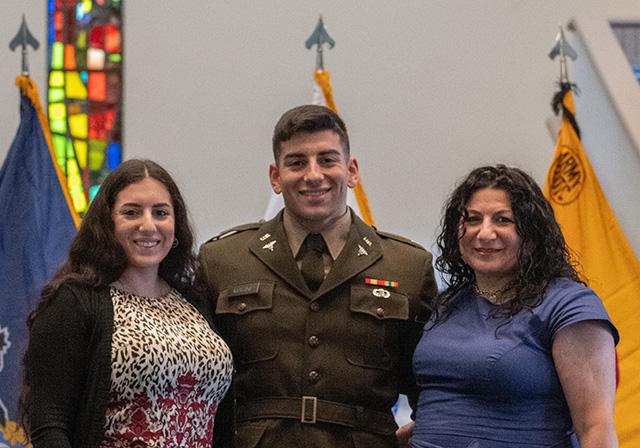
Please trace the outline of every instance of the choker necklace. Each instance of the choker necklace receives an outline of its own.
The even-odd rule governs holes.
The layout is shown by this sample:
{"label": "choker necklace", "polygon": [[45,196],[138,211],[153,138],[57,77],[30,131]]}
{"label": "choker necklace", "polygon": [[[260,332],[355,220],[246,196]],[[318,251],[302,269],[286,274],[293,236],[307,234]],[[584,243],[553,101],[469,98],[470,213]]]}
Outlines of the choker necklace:
{"label": "choker necklace", "polygon": [[493,303],[498,304],[502,304],[508,300],[504,300],[503,294],[508,291],[514,286],[513,282],[509,282],[504,286],[500,288],[492,289],[482,289],[478,287],[477,283],[474,282],[473,287],[474,292],[478,295],[490,300]]}

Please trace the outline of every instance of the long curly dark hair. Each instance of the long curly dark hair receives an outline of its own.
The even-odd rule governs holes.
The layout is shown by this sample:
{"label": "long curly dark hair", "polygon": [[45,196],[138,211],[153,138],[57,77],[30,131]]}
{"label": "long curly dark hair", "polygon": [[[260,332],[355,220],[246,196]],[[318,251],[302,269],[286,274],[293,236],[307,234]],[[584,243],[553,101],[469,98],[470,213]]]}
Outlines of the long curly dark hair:
{"label": "long curly dark hair", "polygon": [[[156,180],[165,186],[172,200],[175,228],[174,235],[178,242],[177,247],[173,247],[159,265],[159,276],[189,299],[204,292],[204,286],[198,275],[198,263],[193,250],[194,238],[184,200],[176,184],[168,172],[154,161],[133,159],[122,163],[106,177],[85,216],[77,234],[71,243],[68,258],[42,290],[40,303],[29,316],[27,322],[29,329],[39,313],[54,301],[60,288],[67,283],[80,284],[98,288],[106,286],[120,277],[128,265],[128,259],[122,247],[115,237],[112,210],[118,194],[129,185],[143,180],[148,177]],[[25,376],[20,404],[23,426],[28,427],[28,410],[29,384]]]}
{"label": "long curly dark hair", "polygon": [[34,315],[54,299],[60,287],[67,282],[71,282],[96,287],[105,286],[118,279],[127,267],[128,259],[122,247],[115,237],[112,210],[118,194],[128,186],[149,177],[161,182],[168,191],[172,200],[175,220],[175,237],[178,241],[177,247],[173,247],[159,265],[159,275],[171,286],[188,295],[196,285],[197,260],[193,252],[194,236],[189,222],[187,208],[178,187],[168,172],[154,161],[134,159],[124,162],[106,177],[83,220],[78,233],[71,243],[68,259],[43,289],[40,304],[28,321],[32,322]]}
{"label": "long curly dark hair", "polygon": [[469,216],[466,207],[474,193],[485,188],[501,189],[508,194],[515,220],[516,230],[521,240],[521,245],[518,252],[518,265],[514,286],[515,298],[503,305],[499,314],[512,315],[525,308],[532,308],[540,304],[550,282],[559,277],[567,277],[580,282],[574,261],[573,261],[551,206],[534,180],[522,170],[504,165],[477,167],[456,187],[445,205],[441,222],[441,232],[436,240],[440,253],[435,262],[436,268],[448,277],[446,280],[447,288],[436,300],[436,309],[444,310],[442,316],[446,317],[449,309],[448,305],[458,292],[473,285],[475,281],[474,270],[463,260],[459,246],[461,223]]}

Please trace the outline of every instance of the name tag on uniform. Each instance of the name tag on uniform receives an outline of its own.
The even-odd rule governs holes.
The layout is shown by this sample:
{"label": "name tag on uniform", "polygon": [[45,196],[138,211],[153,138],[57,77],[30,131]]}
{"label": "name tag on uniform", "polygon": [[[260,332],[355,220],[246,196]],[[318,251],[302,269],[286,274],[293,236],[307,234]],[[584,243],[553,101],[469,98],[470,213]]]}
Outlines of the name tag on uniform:
{"label": "name tag on uniform", "polygon": [[239,285],[234,286],[229,293],[228,297],[232,297],[245,295],[256,294],[259,292],[260,282],[256,282],[254,283],[250,283]]}

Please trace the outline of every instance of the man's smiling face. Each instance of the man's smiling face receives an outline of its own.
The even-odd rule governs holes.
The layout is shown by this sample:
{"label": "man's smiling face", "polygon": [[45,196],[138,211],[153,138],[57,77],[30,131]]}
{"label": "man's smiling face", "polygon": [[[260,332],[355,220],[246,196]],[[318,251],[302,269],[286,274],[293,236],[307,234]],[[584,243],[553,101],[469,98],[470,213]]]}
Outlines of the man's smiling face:
{"label": "man's smiling face", "polygon": [[277,162],[269,167],[269,174],[272,187],[276,193],[282,193],[287,211],[311,231],[320,232],[328,227],[346,212],[347,188],[354,188],[358,179],[358,162],[352,158],[346,160],[339,135],[331,130],[317,132],[296,134],[289,140],[281,143],[281,150]]}

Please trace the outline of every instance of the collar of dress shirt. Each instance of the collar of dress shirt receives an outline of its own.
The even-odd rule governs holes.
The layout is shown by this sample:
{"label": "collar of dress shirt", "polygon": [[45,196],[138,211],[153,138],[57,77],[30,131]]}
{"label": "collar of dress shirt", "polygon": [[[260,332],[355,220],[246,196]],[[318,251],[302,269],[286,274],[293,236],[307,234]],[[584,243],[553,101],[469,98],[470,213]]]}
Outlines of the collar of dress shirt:
{"label": "collar of dress shirt", "polygon": [[[321,232],[329,250],[332,259],[335,261],[346,244],[348,234],[352,221],[350,209],[348,206],[346,212],[328,228]],[[291,250],[296,259],[306,237],[310,232],[292,215],[284,209],[283,224]]]}

